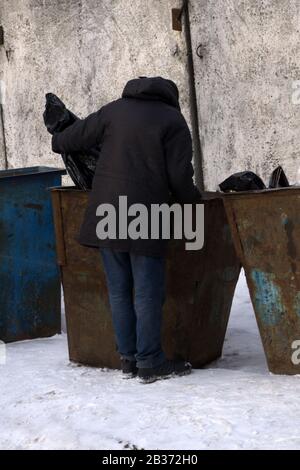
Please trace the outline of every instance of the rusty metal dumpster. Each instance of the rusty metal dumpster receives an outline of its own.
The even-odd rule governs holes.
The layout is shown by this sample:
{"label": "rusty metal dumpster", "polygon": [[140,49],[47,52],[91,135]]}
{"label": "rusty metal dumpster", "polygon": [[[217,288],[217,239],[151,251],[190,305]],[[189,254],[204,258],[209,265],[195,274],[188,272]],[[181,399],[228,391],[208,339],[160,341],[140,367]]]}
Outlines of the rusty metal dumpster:
{"label": "rusty metal dumpster", "polygon": [[[235,252],[222,200],[213,196],[205,202],[205,248],[199,251],[184,251],[184,240],[170,241],[167,262],[167,298],[164,309],[163,336],[163,347],[169,357],[182,358],[191,361],[194,367],[201,367],[221,356],[224,339],[234,292],[240,270],[240,265]],[[54,214],[58,263],[60,265],[64,295],[70,360],[75,362],[102,367],[119,368],[119,363],[109,309],[105,278],[99,250],[80,246],[76,239],[87,203],[88,193],[74,188],[52,188],[52,198]]]}
{"label": "rusty metal dumpster", "polygon": [[25,339],[49,336],[60,332],[60,284],[59,271],[57,267],[55,249],[55,238],[50,194],[47,188],[61,182],[61,176],[66,170],[44,167],[25,168],[0,171],[0,339],[5,342],[15,341]]}
{"label": "rusty metal dumpster", "polygon": [[278,374],[300,374],[300,350],[297,356],[297,344],[299,350],[300,330],[300,188],[289,188],[277,189],[242,193],[235,193],[224,195],[225,206],[237,252],[244,268],[252,302],[254,309],[270,372]]}

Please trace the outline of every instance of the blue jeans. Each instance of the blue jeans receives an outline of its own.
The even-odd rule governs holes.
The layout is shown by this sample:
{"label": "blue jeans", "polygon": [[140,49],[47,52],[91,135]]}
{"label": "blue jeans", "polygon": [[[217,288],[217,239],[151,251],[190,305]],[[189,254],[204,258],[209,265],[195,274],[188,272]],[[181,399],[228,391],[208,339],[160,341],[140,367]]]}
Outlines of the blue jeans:
{"label": "blue jeans", "polygon": [[137,361],[137,366],[141,368],[157,367],[165,360],[161,345],[162,308],[165,294],[165,262],[164,258],[144,256],[131,253],[114,251],[110,249],[102,248],[101,253],[106,276],[111,310],[118,351],[122,358]]}

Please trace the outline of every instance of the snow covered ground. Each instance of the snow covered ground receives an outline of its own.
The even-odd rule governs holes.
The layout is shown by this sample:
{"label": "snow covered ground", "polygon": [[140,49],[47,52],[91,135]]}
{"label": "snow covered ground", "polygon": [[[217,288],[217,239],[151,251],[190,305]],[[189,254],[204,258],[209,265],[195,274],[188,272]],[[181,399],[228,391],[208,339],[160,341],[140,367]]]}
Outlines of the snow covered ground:
{"label": "snow covered ground", "polygon": [[244,277],[241,276],[236,293],[224,350],[224,357],[206,369],[194,371],[190,376],[157,382],[150,385],[141,385],[135,380],[122,380],[120,372],[81,367],[69,363],[66,334],[49,339],[8,344],[6,365],[0,365],[0,449],[122,449],[126,448],[169,449],[300,449],[300,376],[272,376],[267,369]]}

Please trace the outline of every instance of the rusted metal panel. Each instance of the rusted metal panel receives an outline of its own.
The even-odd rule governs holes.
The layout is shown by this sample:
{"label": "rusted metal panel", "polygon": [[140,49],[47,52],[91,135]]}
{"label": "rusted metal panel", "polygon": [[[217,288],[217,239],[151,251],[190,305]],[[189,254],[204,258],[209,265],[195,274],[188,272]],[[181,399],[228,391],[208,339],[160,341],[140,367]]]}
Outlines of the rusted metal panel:
{"label": "rusted metal panel", "polygon": [[235,253],[222,201],[218,199],[208,199],[204,201],[205,207],[205,244],[203,249],[199,251],[185,251],[184,241],[176,240],[170,241],[167,263],[167,303],[166,301],[163,333],[165,350],[170,357],[177,357],[191,361],[194,367],[201,367],[221,356],[226,331],[233,297],[240,270],[240,266]]}
{"label": "rusted metal panel", "polygon": [[5,342],[15,341],[39,337],[46,337],[60,332],[60,282],[55,253],[55,241],[50,194],[46,187],[61,184],[61,175],[66,171],[53,168],[41,167],[31,167],[29,168],[6,170],[0,172],[0,339]]}
{"label": "rusted metal panel", "polygon": [[[170,241],[167,262],[167,298],[164,309],[163,335],[163,346],[168,356],[187,359],[196,367],[201,367],[221,356],[224,339],[234,292],[240,270],[240,264],[235,253],[222,201],[210,194],[205,202],[205,246],[202,251],[184,251],[184,241]],[[63,227],[63,232],[57,229],[56,236],[64,239],[56,241],[58,246],[63,244],[65,248],[65,262],[61,267],[65,303],[70,360],[77,362],[102,367],[119,368],[119,360],[116,350],[107,293],[105,277],[99,250],[80,246],[76,240],[88,199],[88,193],[70,188],[52,189],[52,194],[55,218],[62,218],[55,224]]]}
{"label": "rusted metal panel", "polygon": [[294,342],[300,340],[300,188],[284,188],[280,189],[230,194],[223,197],[237,252],[244,267],[251,298],[270,371],[279,374],[300,374],[300,364],[294,363],[293,354],[293,348]]}

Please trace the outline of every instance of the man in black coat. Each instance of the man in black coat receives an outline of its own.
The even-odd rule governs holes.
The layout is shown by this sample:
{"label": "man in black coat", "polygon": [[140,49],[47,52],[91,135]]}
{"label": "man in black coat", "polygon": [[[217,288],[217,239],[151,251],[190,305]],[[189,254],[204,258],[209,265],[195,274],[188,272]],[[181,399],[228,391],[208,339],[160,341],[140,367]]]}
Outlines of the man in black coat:
{"label": "man in black coat", "polygon": [[134,204],[142,204],[150,210],[152,204],[168,203],[171,195],[176,202],[183,203],[197,202],[201,197],[193,182],[192,151],[191,135],[185,120],[180,111],[178,90],[175,82],[158,77],[150,78],[143,77],[128,81],[121,98],[106,105],[83,120],[79,120],[62,132],[54,135],[52,139],[53,152],[62,153],[86,151],[101,144],[101,153],[97,166],[86,212],[79,236],[79,242],[84,245],[100,248],[107,279],[110,303],[118,350],[121,357],[123,371],[127,377],[138,374],[143,382],[151,382],[159,378],[175,374],[184,375],[191,371],[191,366],[183,361],[166,360],[161,347],[161,333],[162,307],[164,299],[164,283],[166,240],[146,238],[131,239],[118,231],[118,236],[108,234],[100,239],[96,229],[100,219],[97,207],[109,204],[115,209],[117,222],[124,215],[119,205],[119,196],[126,196],[128,208]]}

